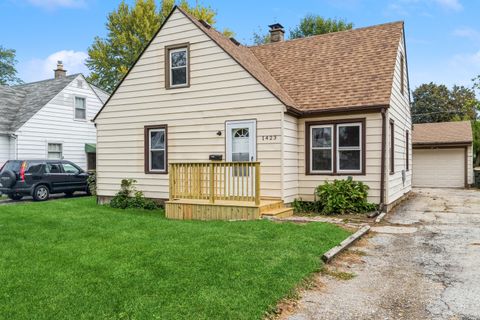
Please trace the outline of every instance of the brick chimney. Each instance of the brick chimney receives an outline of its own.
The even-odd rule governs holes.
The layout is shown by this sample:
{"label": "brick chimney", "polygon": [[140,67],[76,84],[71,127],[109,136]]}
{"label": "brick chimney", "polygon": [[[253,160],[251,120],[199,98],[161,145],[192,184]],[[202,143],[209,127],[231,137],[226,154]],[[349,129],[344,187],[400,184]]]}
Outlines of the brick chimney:
{"label": "brick chimney", "polygon": [[270,41],[271,43],[284,41],[284,32],[285,34],[284,28],[281,24],[277,23],[274,24],[270,25],[269,24],[270,32]]}
{"label": "brick chimney", "polygon": [[63,62],[61,61],[57,61],[57,69],[54,70],[55,79],[65,78],[67,70],[64,70],[63,66]]}

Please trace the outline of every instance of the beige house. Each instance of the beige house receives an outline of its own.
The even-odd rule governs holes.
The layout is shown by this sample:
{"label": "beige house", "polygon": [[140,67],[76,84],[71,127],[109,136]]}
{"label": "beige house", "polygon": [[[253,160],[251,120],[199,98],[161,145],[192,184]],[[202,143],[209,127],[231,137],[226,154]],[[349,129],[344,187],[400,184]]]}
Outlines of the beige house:
{"label": "beige house", "polygon": [[121,178],[136,178],[139,188],[150,198],[187,202],[193,199],[226,206],[235,200],[255,201],[252,207],[267,199],[288,203],[297,198],[312,200],[315,187],[329,180],[351,177],[368,184],[370,201],[389,206],[411,190],[411,124],[407,65],[403,23],[398,22],[294,40],[284,41],[284,29],[280,24],[271,25],[271,44],[248,47],[224,36],[206,23],[198,20],[176,7],[95,119],[98,134],[97,150],[98,193],[101,201],[107,201],[118,191]]}
{"label": "beige house", "polygon": [[473,138],[471,125],[469,121],[415,124],[413,132],[413,187],[463,188],[473,184]]}

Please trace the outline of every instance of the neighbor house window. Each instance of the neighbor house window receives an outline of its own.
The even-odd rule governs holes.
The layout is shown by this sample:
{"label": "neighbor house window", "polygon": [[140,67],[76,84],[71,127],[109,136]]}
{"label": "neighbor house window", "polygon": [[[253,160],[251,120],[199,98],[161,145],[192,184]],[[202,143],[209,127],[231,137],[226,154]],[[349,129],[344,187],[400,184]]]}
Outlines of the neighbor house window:
{"label": "neighbor house window", "polygon": [[409,171],[409,142],[410,138],[409,136],[409,132],[410,131],[406,130],[406,144],[405,148],[406,152],[406,171]]}
{"label": "neighbor house window", "polygon": [[394,121],[392,120],[390,120],[390,174],[393,174],[395,171],[395,137],[394,133],[395,133]]}
{"label": "neighbor house window", "polygon": [[75,119],[78,120],[86,120],[86,99],[81,97],[75,97]]}
{"label": "neighbor house window", "polygon": [[403,54],[401,54],[400,59],[400,90],[402,95],[404,95],[405,91],[405,87],[404,62],[404,58]]}
{"label": "neighbor house window", "polygon": [[307,135],[307,141],[306,174],[363,174],[364,170],[364,119],[359,120],[343,121],[338,121],[331,123],[306,123]]}
{"label": "neighbor house window", "polygon": [[189,44],[181,44],[183,45],[170,46],[166,47],[166,64],[165,68],[166,78],[166,87],[168,88],[185,87],[189,86]]}
{"label": "neighbor house window", "polygon": [[160,125],[158,126],[145,126],[145,173],[167,173],[167,125]]}
{"label": "neighbor house window", "polygon": [[48,143],[48,147],[47,158],[50,159],[57,160],[61,160],[63,157],[63,148],[62,144],[58,143]]}

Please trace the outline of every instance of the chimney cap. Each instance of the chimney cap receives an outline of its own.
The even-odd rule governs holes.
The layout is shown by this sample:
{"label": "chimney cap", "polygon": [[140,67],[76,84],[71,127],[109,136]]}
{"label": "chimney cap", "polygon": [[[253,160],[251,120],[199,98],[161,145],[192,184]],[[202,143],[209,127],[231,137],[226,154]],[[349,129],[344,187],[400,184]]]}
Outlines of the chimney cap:
{"label": "chimney cap", "polygon": [[272,30],[282,29],[283,31],[284,27],[279,23],[276,23],[269,25],[269,28]]}

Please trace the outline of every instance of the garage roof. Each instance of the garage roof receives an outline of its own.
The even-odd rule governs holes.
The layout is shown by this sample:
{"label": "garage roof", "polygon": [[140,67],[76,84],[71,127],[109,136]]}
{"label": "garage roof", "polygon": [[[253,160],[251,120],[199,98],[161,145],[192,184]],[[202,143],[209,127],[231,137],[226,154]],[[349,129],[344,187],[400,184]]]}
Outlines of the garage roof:
{"label": "garage roof", "polygon": [[471,144],[473,140],[472,137],[472,129],[469,121],[459,121],[455,122],[428,123],[418,124],[414,124],[413,128],[412,139],[413,145],[437,145],[460,144]]}

